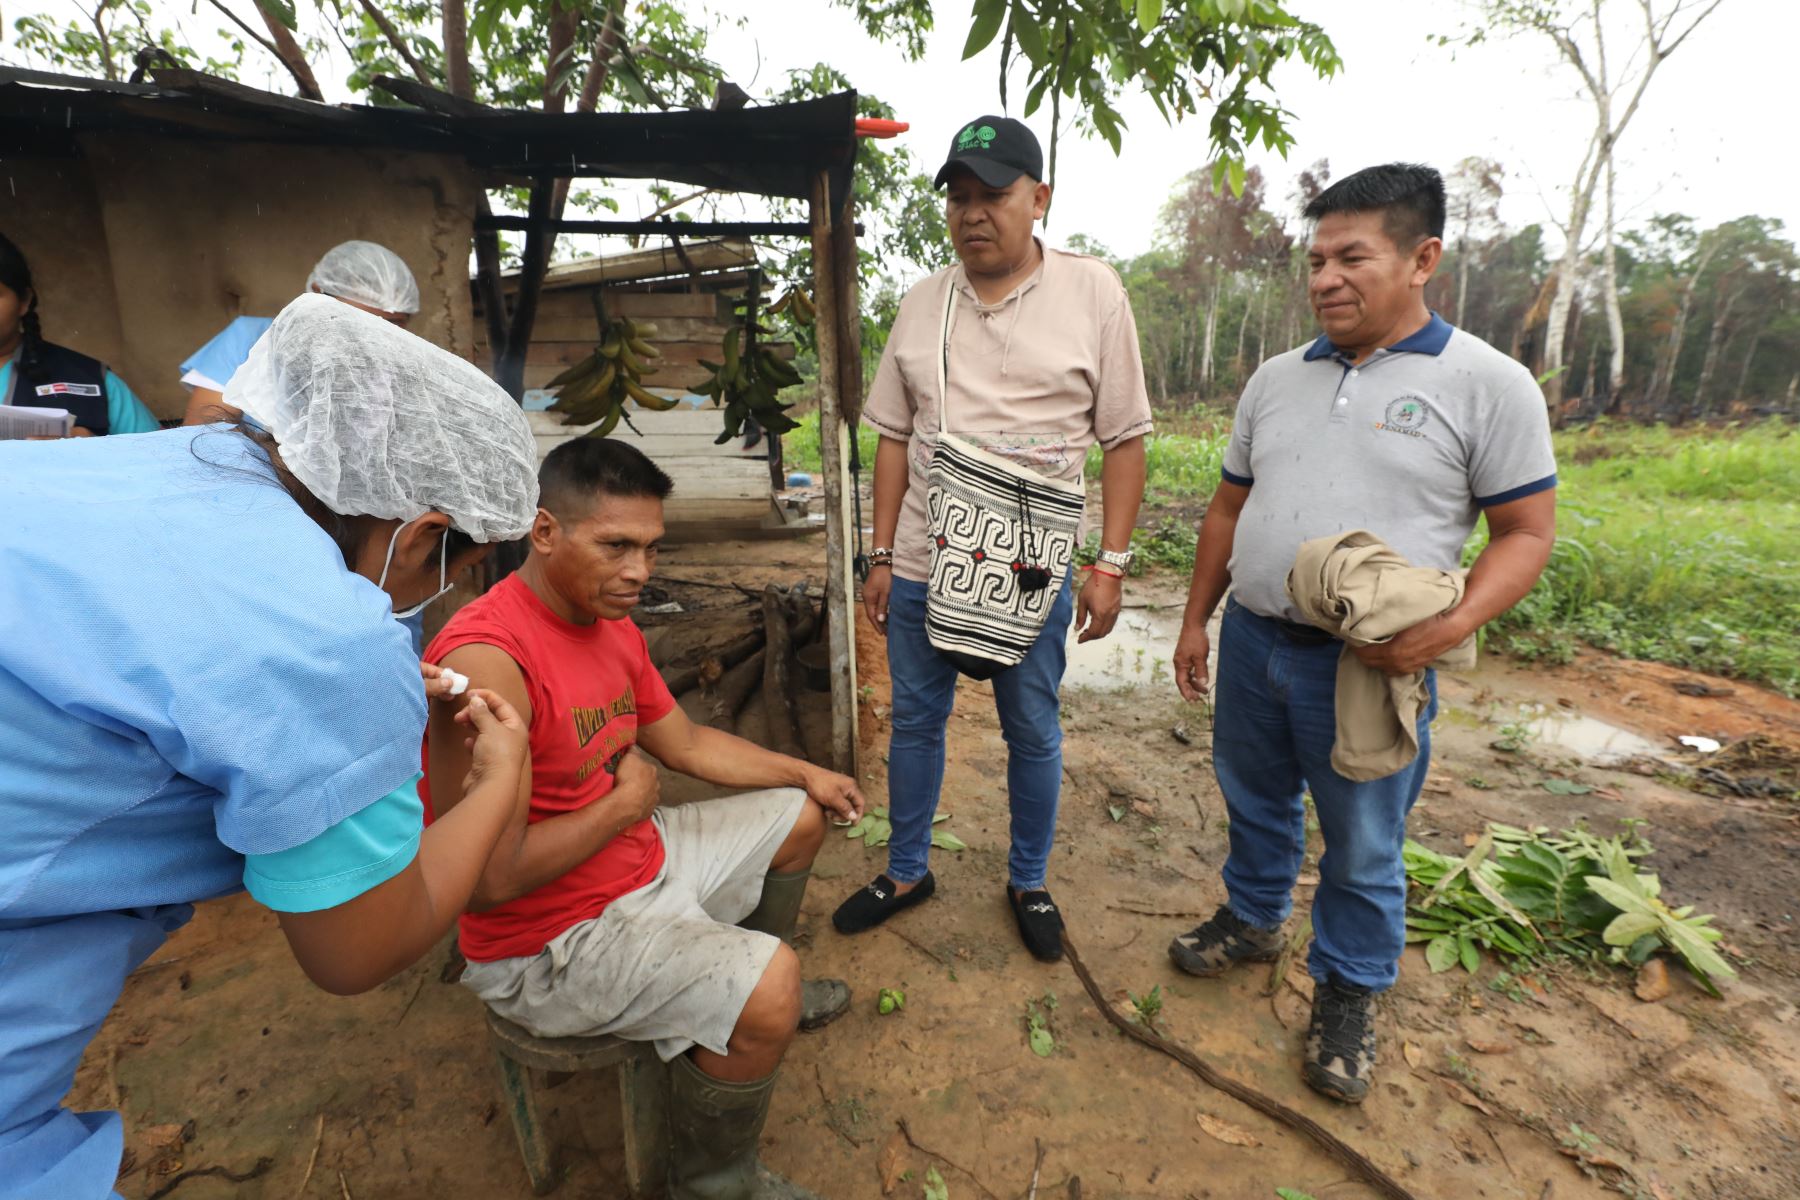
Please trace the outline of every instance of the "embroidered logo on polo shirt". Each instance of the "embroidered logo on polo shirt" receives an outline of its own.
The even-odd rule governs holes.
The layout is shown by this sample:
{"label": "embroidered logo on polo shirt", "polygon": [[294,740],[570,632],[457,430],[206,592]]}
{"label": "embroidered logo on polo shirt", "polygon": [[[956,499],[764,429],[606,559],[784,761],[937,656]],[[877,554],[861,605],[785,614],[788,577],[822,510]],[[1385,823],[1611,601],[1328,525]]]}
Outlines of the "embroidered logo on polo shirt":
{"label": "embroidered logo on polo shirt", "polygon": [[1387,407],[1384,420],[1375,424],[1374,428],[1380,431],[1391,432],[1422,439],[1424,435],[1420,430],[1427,422],[1430,413],[1424,397],[1414,395],[1403,395],[1390,402]]}

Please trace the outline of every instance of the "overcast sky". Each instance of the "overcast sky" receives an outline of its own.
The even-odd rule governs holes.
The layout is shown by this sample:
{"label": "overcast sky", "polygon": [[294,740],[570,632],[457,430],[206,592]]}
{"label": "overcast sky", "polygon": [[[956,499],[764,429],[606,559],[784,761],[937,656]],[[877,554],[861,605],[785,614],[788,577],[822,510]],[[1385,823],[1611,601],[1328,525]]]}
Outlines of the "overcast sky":
{"label": "overcast sky", "polygon": [[[1508,169],[1502,216],[1515,227],[1566,212],[1568,185],[1585,148],[1593,118],[1572,71],[1558,62],[1547,39],[1521,36],[1456,50],[1436,46],[1432,35],[1457,33],[1471,9],[1455,0],[1291,0],[1294,12],[1325,25],[1346,63],[1342,75],[1322,83],[1296,64],[1277,71],[1278,98],[1293,112],[1297,142],[1286,161],[1265,151],[1251,156],[1270,178],[1269,201],[1283,204],[1296,172],[1320,157],[1330,158],[1334,177],[1375,162],[1409,158],[1447,169],[1469,154],[1497,159]],[[1800,176],[1788,135],[1795,106],[1793,46],[1800,43],[1800,4],[1790,0],[1726,0],[1660,70],[1619,151],[1619,209],[1626,225],[1660,212],[1685,212],[1708,224],[1750,213],[1773,216],[1800,230]],[[730,75],[754,93],[781,82],[786,71],[824,60],[895,107],[913,129],[903,137],[929,173],[941,160],[953,134],[968,117],[999,110],[997,45],[967,64],[959,58],[968,23],[962,0],[939,0],[939,28],[919,64],[869,40],[848,13],[812,0],[740,0],[711,7],[743,16],[744,28],[719,31],[709,49]],[[1103,142],[1066,136],[1059,153],[1059,194],[1048,234],[1054,243],[1083,232],[1124,255],[1147,250],[1155,237],[1157,214],[1177,180],[1208,160],[1204,122],[1195,118],[1169,128],[1147,99],[1129,94],[1122,106],[1129,128],[1117,159]],[[184,0],[151,0],[163,18],[202,38],[221,22],[211,8]],[[78,16],[76,0],[24,0],[9,7],[8,22],[32,11]],[[347,99],[342,52],[317,72],[332,99]],[[1048,139],[1047,109],[1030,120],[1041,139]],[[304,25],[318,23],[317,8],[301,0]],[[1606,0],[1615,11],[1635,12],[1631,0]],[[654,204],[624,195],[625,212]],[[265,85],[291,90],[285,77],[271,77]],[[1026,88],[1011,88],[1016,108]]]}

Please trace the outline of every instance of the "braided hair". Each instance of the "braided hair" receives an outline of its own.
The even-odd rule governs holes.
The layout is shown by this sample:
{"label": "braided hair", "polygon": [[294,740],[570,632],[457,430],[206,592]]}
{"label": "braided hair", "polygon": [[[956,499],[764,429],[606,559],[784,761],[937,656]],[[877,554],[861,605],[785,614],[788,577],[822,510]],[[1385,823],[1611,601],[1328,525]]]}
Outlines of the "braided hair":
{"label": "braided hair", "polygon": [[42,332],[35,291],[29,266],[23,254],[11,240],[0,233],[0,285],[14,292],[23,301],[30,297],[30,306],[21,316],[22,340],[17,364],[21,375],[33,383],[45,382],[47,365],[44,360]]}

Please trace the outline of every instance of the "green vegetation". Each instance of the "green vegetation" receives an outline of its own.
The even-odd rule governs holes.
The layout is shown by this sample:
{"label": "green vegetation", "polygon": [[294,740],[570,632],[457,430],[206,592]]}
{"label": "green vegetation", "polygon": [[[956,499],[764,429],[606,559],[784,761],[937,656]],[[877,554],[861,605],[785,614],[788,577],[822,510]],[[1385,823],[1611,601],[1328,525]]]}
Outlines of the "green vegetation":
{"label": "green vegetation", "polygon": [[1408,942],[1424,942],[1427,960],[1434,974],[1460,966],[1472,975],[1479,969],[1484,948],[1517,966],[1557,956],[1636,967],[1661,949],[1674,953],[1706,991],[1718,996],[1718,982],[1736,976],[1736,970],[1714,947],[1722,935],[1710,927],[1711,915],[1694,915],[1692,906],[1671,909],[1661,898],[1659,877],[1638,871],[1638,860],[1653,853],[1633,821],[1622,834],[1602,839],[1581,826],[1555,833],[1544,827],[1529,830],[1490,822],[1468,855],[1459,859],[1432,851],[1409,839],[1403,850],[1410,890],[1406,920]]}
{"label": "green vegetation", "polygon": [[[784,461],[787,469],[817,473],[822,469],[818,414],[816,410],[800,419],[798,428],[783,436],[782,442]],[[872,478],[875,453],[879,436],[873,428],[862,424],[857,431],[859,458],[863,469]]]}
{"label": "green vegetation", "polygon": [[[1511,653],[1566,660],[1578,639],[1619,653],[1762,681],[1791,696],[1800,694],[1800,437],[1792,424],[1777,420],[1720,429],[1678,429],[1604,424],[1558,433],[1559,538],[1552,560],[1537,588],[1495,627],[1497,645]],[[1480,530],[1469,551],[1470,561],[1486,542]]]}

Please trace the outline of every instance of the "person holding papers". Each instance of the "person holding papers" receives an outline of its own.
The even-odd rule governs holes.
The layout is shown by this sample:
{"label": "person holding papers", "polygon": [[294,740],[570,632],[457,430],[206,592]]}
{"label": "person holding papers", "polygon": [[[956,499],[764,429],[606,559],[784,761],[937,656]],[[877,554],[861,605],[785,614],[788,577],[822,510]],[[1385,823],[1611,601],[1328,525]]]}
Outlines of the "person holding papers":
{"label": "person holding papers", "polygon": [[[155,431],[160,424],[125,382],[100,361],[45,340],[41,333],[39,303],[26,258],[13,242],[0,233],[0,405],[26,409],[67,411],[73,419],[57,425],[46,415],[41,431],[11,436],[94,436]],[[30,422],[4,420],[7,414],[0,413],[0,438],[8,428],[24,429]]]}

